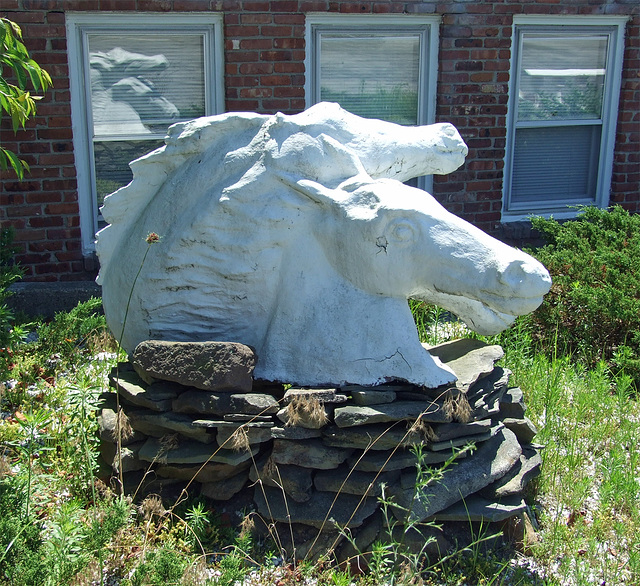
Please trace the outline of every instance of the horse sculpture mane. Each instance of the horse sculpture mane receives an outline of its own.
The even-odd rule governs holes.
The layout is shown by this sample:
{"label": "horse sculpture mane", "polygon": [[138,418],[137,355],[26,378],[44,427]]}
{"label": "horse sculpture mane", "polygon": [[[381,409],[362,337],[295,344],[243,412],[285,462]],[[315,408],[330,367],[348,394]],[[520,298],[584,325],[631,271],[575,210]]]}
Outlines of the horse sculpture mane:
{"label": "horse sculpture mane", "polygon": [[[134,180],[107,198],[102,212],[109,225],[98,234],[97,248],[101,263],[100,281],[107,321],[128,352],[144,339],[237,341],[252,346],[258,355],[255,377],[308,385],[353,383],[375,384],[394,378],[431,387],[450,382],[456,378],[420,345],[407,303],[409,296],[431,300],[459,314],[471,327],[489,334],[504,328],[519,314],[535,309],[550,285],[547,271],[533,259],[502,244],[444,210],[429,194],[401,183],[419,175],[451,172],[463,163],[467,148],[451,124],[412,128],[356,117],[334,104],[320,104],[298,115],[226,114],[171,126],[165,146],[131,163]],[[152,231],[162,236],[159,244],[151,246],[144,239]]]}

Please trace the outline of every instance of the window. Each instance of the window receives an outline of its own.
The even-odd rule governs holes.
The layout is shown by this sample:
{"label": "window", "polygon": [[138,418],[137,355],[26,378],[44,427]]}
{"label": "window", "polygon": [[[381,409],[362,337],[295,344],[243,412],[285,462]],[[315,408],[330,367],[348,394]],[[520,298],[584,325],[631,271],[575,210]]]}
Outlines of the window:
{"label": "window", "polygon": [[162,145],[168,126],[176,122],[223,112],[223,85],[221,15],[215,14],[121,15],[123,14],[67,14],[67,21],[71,85],[72,117],[84,252],[92,251],[95,232],[104,225],[99,210],[105,196],[130,182],[132,177],[129,162]]}
{"label": "window", "polygon": [[576,214],[569,206],[584,205],[608,206],[620,82],[625,18],[552,19],[522,17],[514,19],[514,28],[506,162],[503,219],[521,219],[532,213],[566,217]]}
{"label": "window", "polygon": [[307,15],[306,45],[307,49],[307,82],[306,86],[307,106],[323,101],[337,102],[348,111],[365,118],[376,118],[404,125],[420,125],[432,123],[435,118],[435,93],[437,69],[438,29],[440,16],[420,17],[401,15],[318,15]]}

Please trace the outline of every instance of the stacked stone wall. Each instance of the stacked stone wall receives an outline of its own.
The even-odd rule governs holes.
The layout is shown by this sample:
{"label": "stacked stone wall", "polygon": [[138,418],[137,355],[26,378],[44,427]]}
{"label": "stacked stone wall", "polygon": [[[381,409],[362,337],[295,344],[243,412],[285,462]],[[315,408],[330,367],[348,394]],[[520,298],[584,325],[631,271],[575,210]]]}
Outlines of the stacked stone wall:
{"label": "stacked stone wall", "polygon": [[[434,347],[430,351],[455,371],[459,379],[454,386],[429,389],[395,381],[371,388],[353,385],[325,388],[298,388],[250,379],[256,357],[241,344],[144,342],[135,350],[131,362],[116,367],[110,376],[114,392],[108,393],[100,417],[102,454],[114,485],[123,480],[125,491],[142,495],[146,493],[202,495],[216,507],[239,508],[238,501],[247,504],[268,527],[290,534],[292,524],[297,535],[309,534],[309,544],[297,538],[297,555],[308,554],[312,542],[325,549],[330,541],[340,541],[340,529],[349,529],[363,548],[381,534],[381,493],[395,502],[390,510],[399,525],[410,519],[442,521],[503,521],[525,512],[524,492],[528,481],[538,473],[541,463],[539,447],[533,443],[536,429],[526,416],[521,390],[510,385],[508,370],[494,364],[503,355],[501,348],[467,340]],[[416,490],[425,475],[433,480]]]}

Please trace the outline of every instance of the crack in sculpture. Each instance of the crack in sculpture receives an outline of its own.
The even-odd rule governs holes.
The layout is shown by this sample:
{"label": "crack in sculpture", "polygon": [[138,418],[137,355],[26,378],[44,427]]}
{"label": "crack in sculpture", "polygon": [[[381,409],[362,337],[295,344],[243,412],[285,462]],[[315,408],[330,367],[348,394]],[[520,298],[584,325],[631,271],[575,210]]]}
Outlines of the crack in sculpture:
{"label": "crack in sculpture", "polygon": [[130,287],[147,247],[143,236],[152,231],[162,235],[162,242],[150,250],[132,297],[122,344],[129,353],[144,339],[237,341],[253,347],[259,357],[254,377],[308,385],[355,383],[369,385],[395,379],[432,387],[454,381],[455,375],[421,347],[406,299],[423,299],[449,309],[479,333],[498,333],[518,316],[536,309],[551,284],[547,271],[531,257],[505,245],[447,211],[428,193],[401,183],[417,175],[452,172],[463,163],[468,149],[453,126],[445,124],[411,128],[357,117],[332,104],[319,104],[296,116],[231,113],[171,126],[165,146],[131,163],[134,180],[107,198],[101,213],[110,225],[97,235],[105,313],[112,331],[121,332]]}

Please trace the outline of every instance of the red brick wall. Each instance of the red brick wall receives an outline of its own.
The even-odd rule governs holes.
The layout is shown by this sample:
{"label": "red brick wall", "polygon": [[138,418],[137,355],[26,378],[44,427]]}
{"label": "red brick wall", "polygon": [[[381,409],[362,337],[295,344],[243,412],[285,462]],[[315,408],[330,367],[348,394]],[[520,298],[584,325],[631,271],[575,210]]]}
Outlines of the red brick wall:
{"label": "red brick wall", "polygon": [[304,33],[306,12],[379,13],[417,13],[442,15],[436,120],[453,122],[471,148],[464,167],[452,174],[435,178],[434,193],[449,209],[493,234],[507,236],[500,222],[512,16],[518,14],[599,14],[634,15],[628,26],[612,185],[612,201],[640,213],[640,100],[639,9],[636,0],[542,0],[458,2],[382,1],[345,2],[312,0],[3,0],[3,15],[21,24],[26,43],[33,57],[53,76],[54,88],[39,104],[37,117],[14,137],[5,119],[0,136],[3,145],[19,153],[31,165],[31,173],[21,184],[4,172],[0,197],[0,223],[14,226],[20,252],[16,258],[25,268],[29,280],[81,280],[95,277],[93,259],[82,257],[70,113],[70,102],[65,32],[65,11],[101,10],[110,11],[224,11],[226,110],[231,111],[251,111],[295,113],[304,109]]}

